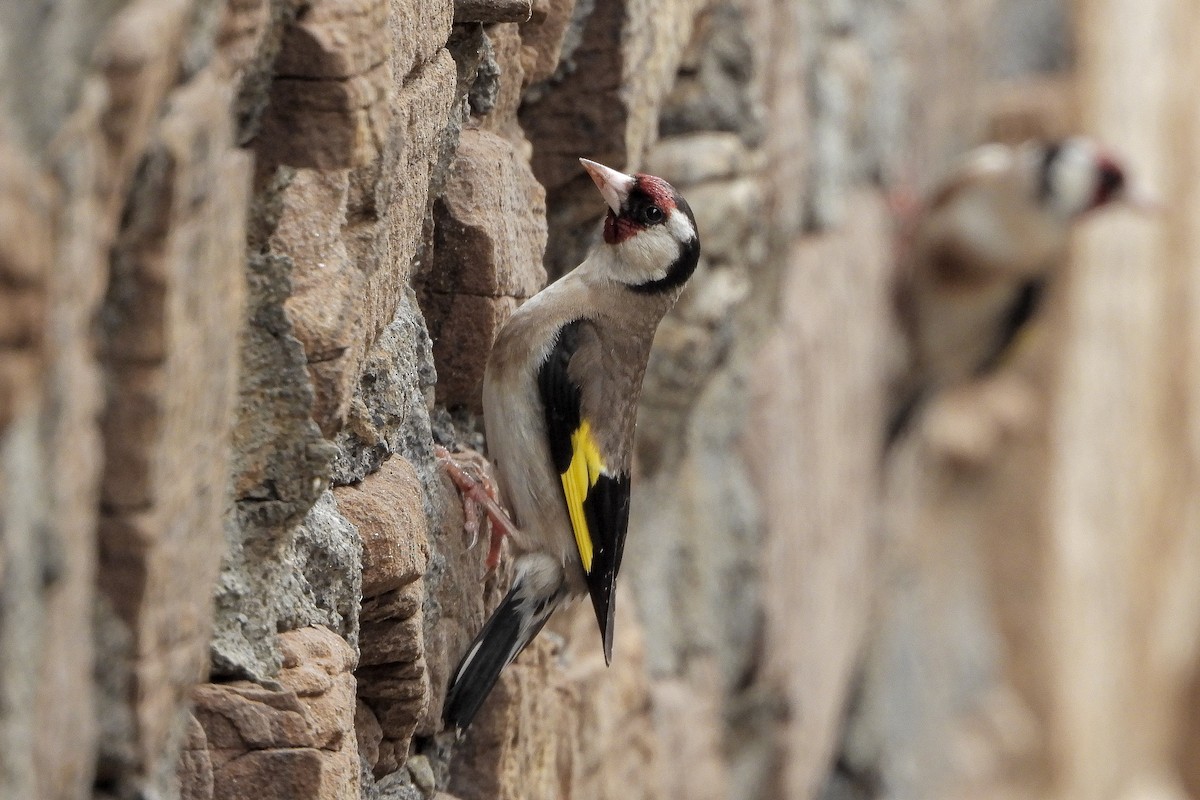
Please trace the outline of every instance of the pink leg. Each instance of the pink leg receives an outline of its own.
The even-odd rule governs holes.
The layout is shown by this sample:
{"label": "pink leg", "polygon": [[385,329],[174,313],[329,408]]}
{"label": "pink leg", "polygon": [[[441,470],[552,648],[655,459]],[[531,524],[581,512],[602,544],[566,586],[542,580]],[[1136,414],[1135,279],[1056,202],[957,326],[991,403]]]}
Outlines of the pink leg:
{"label": "pink leg", "polygon": [[504,537],[514,535],[517,529],[497,499],[494,485],[485,477],[475,478],[462,465],[475,466],[484,472],[478,464],[472,465],[469,458],[458,459],[442,446],[435,446],[434,452],[441,467],[455,484],[462,496],[466,529],[472,536],[471,547],[477,543],[479,531],[478,510],[482,508],[491,524],[489,547],[486,564],[489,571],[494,570],[499,562],[501,545]]}

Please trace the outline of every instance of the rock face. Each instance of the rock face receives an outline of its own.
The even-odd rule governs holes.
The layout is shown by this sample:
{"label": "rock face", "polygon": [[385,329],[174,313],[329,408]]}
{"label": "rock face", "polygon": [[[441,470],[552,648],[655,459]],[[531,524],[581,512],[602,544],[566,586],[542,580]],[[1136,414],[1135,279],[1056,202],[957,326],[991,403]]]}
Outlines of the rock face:
{"label": "rock face", "polygon": [[[1178,797],[1200,793],[1197,643],[1196,407],[1197,118],[1181,77],[1199,75],[1196,9],[1178,0],[1133,7],[1103,0],[991,3],[767,0],[56,0],[0,6],[0,798],[347,800],[704,800]],[[631,528],[620,588],[614,665],[605,668],[588,604],[562,611],[508,670],[462,740],[442,730],[442,703],[452,670],[513,577],[509,559],[488,575],[433,446],[486,451],[479,392],[490,343],[511,312],[592,247],[604,208],[576,158],[665,176],[688,198],[702,235],[702,264],[658,334],[640,409]],[[979,139],[1083,129],[1109,140],[1170,211],[1150,220],[1098,214],[1082,227],[1071,280],[1051,293],[1046,334],[992,379],[941,395],[894,457],[881,462],[879,428],[895,334],[887,298],[892,253],[890,213],[932,184],[956,155]]]}
{"label": "rock face", "polygon": [[198,770],[190,759],[182,762],[181,779],[184,794],[217,799],[246,797],[345,800],[360,797],[358,750],[354,734],[355,708],[354,651],[343,639],[324,627],[294,629],[278,637],[283,660],[276,677],[281,689],[272,691],[246,681],[200,685],[194,693],[195,714],[203,731],[208,764],[200,760]]}

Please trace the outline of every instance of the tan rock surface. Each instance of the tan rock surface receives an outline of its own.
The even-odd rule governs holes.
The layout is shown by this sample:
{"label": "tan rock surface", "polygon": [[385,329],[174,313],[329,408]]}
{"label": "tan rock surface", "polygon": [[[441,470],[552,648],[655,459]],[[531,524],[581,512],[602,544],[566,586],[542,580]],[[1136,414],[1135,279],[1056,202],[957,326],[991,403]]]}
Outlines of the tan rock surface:
{"label": "tan rock surface", "polygon": [[0,297],[0,371],[0,429],[5,428],[19,411],[26,408],[36,394],[36,372],[41,362],[42,319],[45,312],[45,280],[53,255],[53,233],[49,218],[51,203],[50,188],[23,155],[10,148],[0,149],[0,238],[4,248],[0,263],[0,279],[5,287]]}
{"label": "tan rock surface", "polygon": [[339,488],[336,493],[341,510],[356,525],[363,542],[363,597],[358,678],[361,725],[358,735],[367,737],[373,753],[369,761],[380,778],[404,765],[413,732],[429,701],[430,689],[426,667],[421,606],[425,596],[422,576],[426,571],[430,555],[421,487],[416,471],[404,458],[395,455],[358,485]]}
{"label": "tan rock surface", "polygon": [[140,769],[149,770],[171,746],[179,709],[191,685],[205,673],[209,625],[207,609],[224,543],[220,519],[229,468],[228,439],[233,419],[236,324],[242,315],[243,277],[237,267],[243,244],[243,230],[226,219],[244,214],[249,165],[243,156],[229,152],[232,129],[223,113],[230,101],[229,89],[204,73],[170,96],[171,112],[163,119],[114,250],[114,294],[122,299],[109,307],[109,338],[105,357],[114,379],[102,428],[108,456],[101,490],[100,585],[134,635],[132,702],[135,721],[133,756]]}
{"label": "tan rock surface", "polygon": [[181,800],[213,800],[213,769],[204,728],[194,716],[189,716],[186,725],[185,739],[181,748],[177,770],[177,778],[179,783]]}
{"label": "tan rock surface", "polygon": [[431,325],[431,335],[435,336],[433,351],[436,360],[440,362],[440,374],[444,376],[438,383],[439,400],[449,406],[465,406],[478,412],[482,407],[482,380],[491,346],[504,323],[520,303],[514,298],[494,298],[469,295],[446,295],[432,300],[428,304],[430,320],[441,320],[440,327],[436,322]]}
{"label": "tan rock surface", "polygon": [[433,257],[421,289],[439,372],[438,399],[445,404],[480,407],[481,382],[488,352],[496,333],[516,304],[513,300],[531,296],[546,283],[542,262],[546,233],[544,192],[514,144],[489,131],[464,130],[442,195],[435,206],[435,231]]}
{"label": "tan rock surface", "polygon": [[[754,462],[770,534],[764,550],[766,671],[769,681],[781,689],[789,707],[805,710],[784,741],[785,796],[809,797],[818,789],[837,741],[834,737],[871,609],[876,518],[874,514],[876,428],[861,424],[881,395],[881,365],[874,359],[884,330],[860,325],[852,335],[842,328],[842,320],[857,308],[868,318],[883,320],[886,265],[878,255],[887,232],[880,202],[865,193],[853,199],[855,227],[805,242],[793,251],[792,277],[787,283],[780,333],[761,351],[751,448],[770,453],[769,462]],[[828,375],[789,378],[796,364],[827,364]],[[819,295],[826,300],[821,316],[804,309],[800,298]],[[833,261],[842,265],[836,272],[820,268]]]}
{"label": "tan rock surface", "polygon": [[654,734],[639,629],[630,603],[618,604],[619,656],[611,668],[605,668],[591,608],[579,604],[555,620],[554,627],[566,635],[566,650],[543,635],[505,672],[460,746],[449,790],[463,800],[509,799],[544,800],[561,797],[564,787],[597,800],[662,797],[654,768],[657,746]]}
{"label": "tan rock surface", "polygon": [[[193,694],[196,715],[204,729],[211,759],[212,797],[233,800],[250,797],[331,800],[335,798],[350,800],[360,797],[357,739],[354,734],[355,707],[354,653],[344,640],[326,628],[310,627],[281,634],[279,644],[284,660],[279,675],[280,690],[268,690],[247,682],[200,685]],[[197,791],[195,784],[184,783],[184,791]]]}
{"label": "tan rock surface", "polygon": [[380,470],[368,476],[359,484],[335,489],[339,509],[355,526],[363,542],[363,598],[372,598],[401,589],[419,579],[426,572],[429,556],[427,524],[422,501],[422,488],[414,467],[402,457],[395,456],[383,463]]}
{"label": "tan rock surface", "polygon": [[551,77],[559,65],[562,51],[577,0],[539,0],[533,4],[531,20],[522,25],[520,30],[522,46],[522,67],[526,84],[539,84]]}
{"label": "tan rock surface", "polygon": [[284,31],[269,102],[258,138],[260,157],[270,162],[323,169],[362,166],[376,157],[387,134],[389,110],[388,97],[392,75],[386,64],[389,50],[387,23],[389,5],[387,0],[355,0],[351,2],[324,1],[305,5]]}
{"label": "tan rock surface", "polygon": [[361,322],[358,307],[365,284],[365,275],[351,260],[342,236],[349,182],[347,170],[298,170],[280,197],[282,205],[277,226],[271,238],[272,249],[293,261],[292,292],[284,306],[304,348],[315,394],[313,417],[328,437],[336,432],[347,415],[356,378],[357,362],[347,357],[357,339]]}

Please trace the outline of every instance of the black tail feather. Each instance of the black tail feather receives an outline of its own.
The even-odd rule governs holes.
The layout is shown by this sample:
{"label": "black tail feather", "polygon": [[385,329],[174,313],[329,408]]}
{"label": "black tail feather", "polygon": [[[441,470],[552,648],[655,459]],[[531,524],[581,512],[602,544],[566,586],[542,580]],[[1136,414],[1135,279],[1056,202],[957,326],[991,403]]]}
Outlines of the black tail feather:
{"label": "black tail feather", "polygon": [[516,596],[521,585],[519,579],[494,612],[457,667],[448,690],[443,712],[444,723],[449,728],[460,731],[468,727],[495,685],[503,669],[537,636],[557,604],[557,596],[538,602]]}

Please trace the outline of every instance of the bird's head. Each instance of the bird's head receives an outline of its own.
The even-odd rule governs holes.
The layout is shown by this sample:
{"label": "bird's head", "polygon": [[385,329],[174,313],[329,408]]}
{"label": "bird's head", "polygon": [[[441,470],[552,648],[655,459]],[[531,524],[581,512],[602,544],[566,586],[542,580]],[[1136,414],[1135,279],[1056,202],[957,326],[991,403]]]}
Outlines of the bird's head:
{"label": "bird's head", "polygon": [[673,292],[681,288],[695,270],[699,258],[700,248],[695,219],[687,203],[670,184],[658,177],[642,174],[629,175],[586,159],[579,160],[596,185],[608,206],[600,248],[607,248],[611,257],[605,260],[614,279],[641,293]]}
{"label": "bird's head", "polygon": [[1131,190],[1126,170],[1119,160],[1094,141],[1083,136],[1053,141],[1028,143],[1023,147],[1022,158],[1039,202],[1046,209],[1063,219],[1072,219],[1115,202],[1124,202],[1136,208],[1147,209],[1154,205]]}

